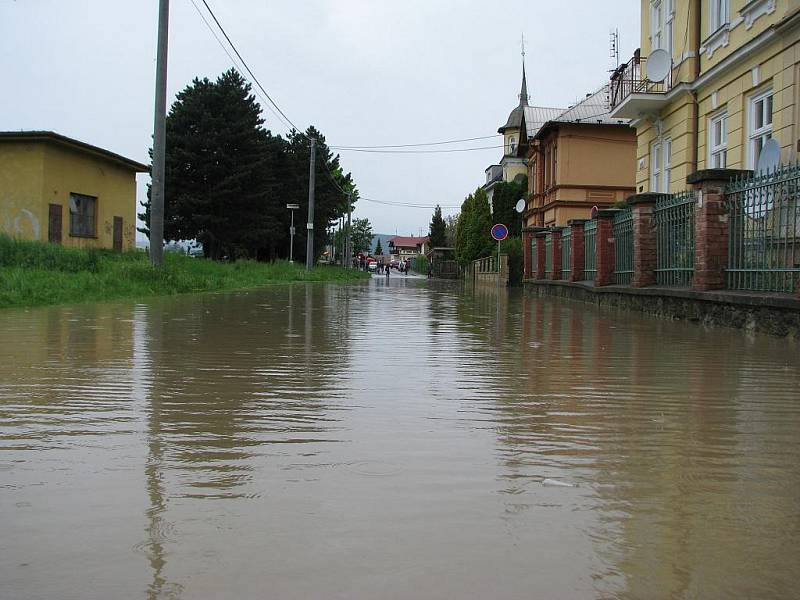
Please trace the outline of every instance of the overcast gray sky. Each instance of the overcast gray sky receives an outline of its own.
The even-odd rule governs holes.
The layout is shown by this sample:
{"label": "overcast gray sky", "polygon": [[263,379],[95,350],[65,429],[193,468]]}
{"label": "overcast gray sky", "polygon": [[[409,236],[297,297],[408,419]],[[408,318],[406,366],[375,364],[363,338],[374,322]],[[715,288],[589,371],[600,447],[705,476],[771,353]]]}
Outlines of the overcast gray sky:
{"label": "overcast gray sky", "polygon": [[[517,103],[521,74],[520,37],[524,33],[527,43],[527,73],[532,105],[565,106],[606,82],[609,73],[609,29],[620,28],[622,62],[629,58],[639,43],[639,0],[530,0],[526,1],[364,0],[207,0],[265,88],[297,126],[317,125],[331,145],[371,145],[415,143],[493,135]],[[52,130],[147,163],[152,130],[157,11],[158,0],[0,0],[0,63],[3,69],[0,99],[0,130]],[[390,202],[457,205],[484,180],[484,169],[501,158],[500,148],[461,153],[401,155],[342,152],[343,167],[352,172],[363,196]],[[171,0],[168,101],[195,76],[214,78],[232,64],[204,24],[189,0]],[[383,206],[361,200],[355,216],[369,217],[377,233],[415,234],[427,227],[432,210]],[[287,131],[266,109],[267,126],[276,134]],[[501,143],[499,138],[462,144],[456,147],[492,146]],[[138,189],[141,200],[147,178],[142,175]]]}

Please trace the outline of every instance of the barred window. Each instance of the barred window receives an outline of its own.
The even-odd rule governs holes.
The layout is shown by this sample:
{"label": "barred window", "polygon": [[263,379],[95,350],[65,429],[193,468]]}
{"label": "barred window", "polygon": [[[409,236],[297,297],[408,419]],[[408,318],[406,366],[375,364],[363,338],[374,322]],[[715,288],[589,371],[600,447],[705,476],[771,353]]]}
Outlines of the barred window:
{"label": "barred window", "polygon": [[71,193],[69,202],[70,222],[70,235],[80,237],[96,237],[96,219],[97,197],[74,193]]}

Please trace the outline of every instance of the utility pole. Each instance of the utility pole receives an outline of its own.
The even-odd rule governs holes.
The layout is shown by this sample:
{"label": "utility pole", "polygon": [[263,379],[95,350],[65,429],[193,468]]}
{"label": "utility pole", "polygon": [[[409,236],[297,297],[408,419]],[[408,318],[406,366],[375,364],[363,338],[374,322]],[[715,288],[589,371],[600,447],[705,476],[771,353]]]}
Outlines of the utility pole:
{"label": "utility pole", "polygon": [[314,265],[314,235],[313,231],[314,215],[315,187],[315,170],[316,148],[316,139],[312,137],[310,141],[310,161],[309,184],[309,198],[307,226],[307,246],[306,269],[311,270]]}
{"label": "utility pole", "polygon": [[346,250],[345,259],[347,262],[347,268],[351,268],[352,264],[352,253],[353,255],[351,232],[351,214],[352,194],[348,193],[348,210],[345,243]]}
{"label": "utility pole", "polygon": [[156,74],[156,87],[154,113],[153,155],[151,174],[152,183],[151,190],[150,223],[150,252],[151,264],[158,267],[163,266],[164,212],[165,145],[166,131],[166,100],[168,40],[169,0],[159,0],[159,15]]}

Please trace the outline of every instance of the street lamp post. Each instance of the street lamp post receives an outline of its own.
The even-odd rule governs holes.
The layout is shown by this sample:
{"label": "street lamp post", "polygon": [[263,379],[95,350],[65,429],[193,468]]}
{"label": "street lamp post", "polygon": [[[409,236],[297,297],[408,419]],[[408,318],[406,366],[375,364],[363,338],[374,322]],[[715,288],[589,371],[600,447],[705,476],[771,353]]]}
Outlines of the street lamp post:
{"label": "street lamp post", "polygon": [[294,210],[300,209],[300,204],[287,204],[286,208],[290,210],[291,214],[290,239],[289,258],[289,262],[292,263],[293,261],[293,240],[295,232],[294,219]]}

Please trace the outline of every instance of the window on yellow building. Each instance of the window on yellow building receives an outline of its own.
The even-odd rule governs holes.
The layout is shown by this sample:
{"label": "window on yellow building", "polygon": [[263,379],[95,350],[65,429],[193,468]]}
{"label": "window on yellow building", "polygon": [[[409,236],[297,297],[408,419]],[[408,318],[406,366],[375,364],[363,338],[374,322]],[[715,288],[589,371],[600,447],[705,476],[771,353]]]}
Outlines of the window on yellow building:
{"label": "window on yellow building", "polygon": [[765,143],[772,137],[773,125],[773,94],[772,90],[768,90],[757,95],[751,98],[750,103],[749,126],[749,161],[751,169],[755,169],[759,159],[761,151]]}
{"label": "window on yellow building", "polygon": [[70,235],[77,237],[96,237],[96,220],[97,198],[92,196],[74,193],[71,192],[69,202],[70,226]]}
{"label": "window on yellow building", "polygon": [[711,118],[709,126],[709,168],[726,168],[727,164],[727,113],[724,112]]}
{"label": "window on yellow building", "polygon": [[661,167],[661,150],[662,148],[660,143],[652,144],[650,155],[650,170],[651,180],[650,191],[656,193],[660,191]]}
{"label": "window on yellow building", "polygon": [[651,30],[651,45],[653,50],[658,49],[665,49],[672,55],[672,35],[674,12],[672,4],[674,0],[651,0],[650,26]]}
{"label": "window on yellow building", "polygon": [[662,141],[655,143],[651,146],[650,161],[650,173],[651,177],[650,188],[650,192],[661,193],[669,193],[671,170],[671,154],[672,140],[667,138]]}
{"label": "window on yellow building", "polygon": [[710,7],[709,34],[711,34],[730,21],[730,0],[710,0]]}

